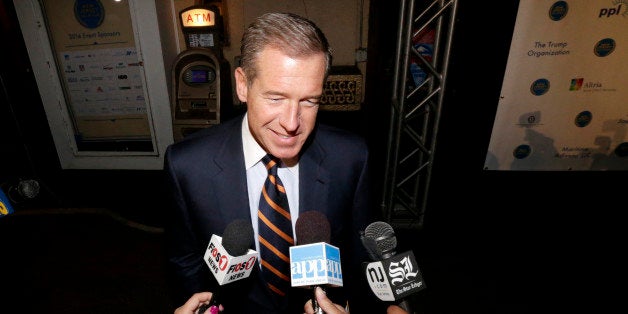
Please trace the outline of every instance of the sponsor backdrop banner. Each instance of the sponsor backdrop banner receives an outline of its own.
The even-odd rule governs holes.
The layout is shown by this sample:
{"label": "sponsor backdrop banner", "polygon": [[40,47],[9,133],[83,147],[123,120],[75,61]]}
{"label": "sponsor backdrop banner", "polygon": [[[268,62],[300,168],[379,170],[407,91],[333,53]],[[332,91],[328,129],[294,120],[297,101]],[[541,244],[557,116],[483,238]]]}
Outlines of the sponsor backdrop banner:
{"label": "sponsor backdrop banner", "polygon": [[137,51],[130,9],[128,1],[72,0],[43,0],[45,13],[57,56],[67,99],[79,148],[82,141],[97,140],[122,140],[135,139],[150,140],[151,137],[143,79],[143,64]]}
{"label": "sponsor backdrop banner", "polygon": [[605,0],[542,1],[538,0],[521,0],[519,6],[503,83],[484,168],[490,170],[628,170],[628,1]]}

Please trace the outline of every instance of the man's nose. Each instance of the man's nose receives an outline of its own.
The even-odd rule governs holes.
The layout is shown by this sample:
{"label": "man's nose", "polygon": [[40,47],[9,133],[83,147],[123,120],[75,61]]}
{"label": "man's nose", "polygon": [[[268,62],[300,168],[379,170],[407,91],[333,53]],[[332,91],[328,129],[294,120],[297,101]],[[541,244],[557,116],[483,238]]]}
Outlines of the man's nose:
{"label": "man's nose", "polygon": [[300,119],[300,107],[298,101],[290,101],[283,113],[280,120],[281,125],[288,131],[295,131],[299,127]]}

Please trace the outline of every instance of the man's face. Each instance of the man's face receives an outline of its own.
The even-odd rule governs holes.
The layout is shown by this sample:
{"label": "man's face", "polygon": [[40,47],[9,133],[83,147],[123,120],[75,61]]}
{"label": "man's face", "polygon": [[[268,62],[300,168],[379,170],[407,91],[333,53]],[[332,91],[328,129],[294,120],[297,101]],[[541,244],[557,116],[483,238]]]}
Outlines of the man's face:
{"label": "man's face", "polygon": [[255,139],[267,152],[289,164],[296,162],[300,151],[314,127],[318,109],[318,104],[323,91],[323,81],[325,73],[325,57],[323,53],[295,59],[287,56],[278,50],[271,48],[266,48],[260,54],[257,63],[257,77],[248,87],[246,78],[242,69],[237,67],[235,73],[237,92],[240,101],[247,102],[247,107],[249,127]]}

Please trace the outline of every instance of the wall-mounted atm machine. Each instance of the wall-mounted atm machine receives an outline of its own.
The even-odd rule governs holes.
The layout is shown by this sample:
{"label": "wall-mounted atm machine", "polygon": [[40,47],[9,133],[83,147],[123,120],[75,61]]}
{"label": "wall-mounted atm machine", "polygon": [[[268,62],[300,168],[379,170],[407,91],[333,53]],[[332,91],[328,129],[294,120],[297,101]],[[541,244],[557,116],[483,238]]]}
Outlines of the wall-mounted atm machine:
{"label": "wall-mounted atm machine", "polygon": [[179,53],[172,66],[171,76],[172,82],[172,111],[174,140],[178,141],[190,134],[204,128],[220,123],[222,118],[228,116],[232,107],[231,84],[231,73],[229,65],[222,55],[224,33],[220,11],[216,6],[195,5],[182,10],[179,15],[182,29],[188,49]]}
{"label": "wall-mounted atm machine", "polygon": [[173,86],[172,94],[174,98],[172,109],[174,139],[177,141],[199,129],[220,123],[221,119],[221,82],[221,71],[223,67],[216,57],[210,50],[202,48],[193,48],[182,52],[177,57],[172,70]]}

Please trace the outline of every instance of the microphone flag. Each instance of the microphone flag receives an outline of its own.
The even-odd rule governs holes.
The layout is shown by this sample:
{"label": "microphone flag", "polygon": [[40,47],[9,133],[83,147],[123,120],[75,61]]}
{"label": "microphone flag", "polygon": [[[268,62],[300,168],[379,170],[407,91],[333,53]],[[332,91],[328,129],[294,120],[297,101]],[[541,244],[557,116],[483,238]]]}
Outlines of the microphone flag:
{"label": "microphone flag", "polygon": [[258,258],[258,254],[255,250],[248,249],[245,255],[237,256],[231,256],[227,251],[222,244],[222,237],[213,234],[211,238],[204,256],[204,259],[219,285],[222,285],[248,277],[250,274]]}
{"label": "microphone flag", "polygon": [[411,294],[415,293],[425,288],[425,284],[412,250],[382,260],[363,264],[365,269],[366,277],[372,291],[381,301],[395,301],[400,300]]}
{"label": "microphone flag", "polygon": [[0,188],[0,218],[7,215],[12,214],[14,211],[10,203],[9,199],[3,191],[1,187]]}
{"label": "microphone flag", "polygon": [[291,287],[305,286],[328,285],[339,287],[343,285],[343,281],[339,248],[324,242],[292,246],[289,249],[291,265]]}

